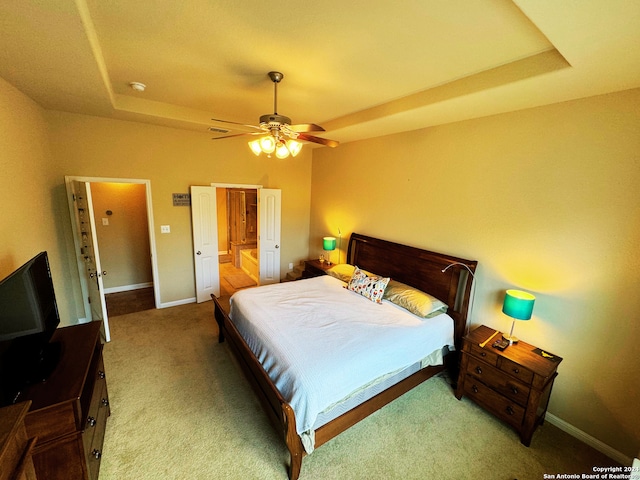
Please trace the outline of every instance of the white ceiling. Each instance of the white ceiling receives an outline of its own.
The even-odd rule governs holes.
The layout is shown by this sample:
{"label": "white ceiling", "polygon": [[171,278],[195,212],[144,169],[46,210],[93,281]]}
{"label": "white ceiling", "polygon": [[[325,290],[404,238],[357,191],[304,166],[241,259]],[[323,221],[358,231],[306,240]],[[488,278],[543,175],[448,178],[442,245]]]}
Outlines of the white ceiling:
{"label": "white ceiling", "polygon": [[[344,142],[632,88],[640,86],[640,2],[629,0],[343,0],[266,2],[253,0],[1,0],[0,5],[0,76],[48,109],[119,118],[198,130],[207,136],[212,117],[257,125],[259,115],[273,113],[273,86],[266,73],[274,69],[285,73],[278,90],[278,113],[291,117],[294,123],[314,122],[327,128],[323,136]],[[148,85],[144,93],[134,92],[128,84],[134,81]]]}

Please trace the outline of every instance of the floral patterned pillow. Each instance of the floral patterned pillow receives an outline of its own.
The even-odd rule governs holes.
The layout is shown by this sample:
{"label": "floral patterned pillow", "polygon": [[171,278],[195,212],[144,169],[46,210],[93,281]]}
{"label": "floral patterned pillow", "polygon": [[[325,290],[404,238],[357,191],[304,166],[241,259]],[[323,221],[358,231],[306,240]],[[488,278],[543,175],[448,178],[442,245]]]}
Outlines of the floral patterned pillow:
{"label": "floral patterned pillow", "polygon": [[374,275],[369,276],[362,270],[361,270],[356,266],[353,274],[346,287],[348,289],[355,292],[376,303],[382,303],[384,292],[390,279]]}

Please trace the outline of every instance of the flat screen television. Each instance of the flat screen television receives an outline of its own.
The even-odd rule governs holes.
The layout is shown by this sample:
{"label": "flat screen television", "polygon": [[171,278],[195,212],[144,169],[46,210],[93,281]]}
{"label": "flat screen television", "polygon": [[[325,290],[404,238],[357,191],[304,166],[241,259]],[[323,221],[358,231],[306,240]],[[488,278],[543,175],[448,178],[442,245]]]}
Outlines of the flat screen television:
{"label": "flat screen television", "polygon": [[6,404],[18,400],[20,389],[27,384],[39,381],[44,381],[55,367],[59,354],[59,346],[50,342],[51,338],[59,323],[60,319],[49,264],[47,252],[41,252],[9,275],[0,282],[0,359],[1,403]]}

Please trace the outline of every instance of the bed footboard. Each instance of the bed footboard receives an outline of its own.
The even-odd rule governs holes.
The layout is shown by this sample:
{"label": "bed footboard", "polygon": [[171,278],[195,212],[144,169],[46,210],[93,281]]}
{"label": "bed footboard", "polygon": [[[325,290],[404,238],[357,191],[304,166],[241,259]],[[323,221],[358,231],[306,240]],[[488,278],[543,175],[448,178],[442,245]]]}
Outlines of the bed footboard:
{"label": "bed footboard", "polygon": [[218,298],[211,294],[214,304],[214,316],[219,328],[219,334],[218,339],[219,343],[226,341],[270,419],[278,431],[282,432],[285,442],[290,454],[289,480],[297,480],[300,474],[302,462],[305,452],[300,438],[297,433],[295,415],[290,405],[286,402],[253,353],[248,347],[233,324],[230,320],[227,312]]}

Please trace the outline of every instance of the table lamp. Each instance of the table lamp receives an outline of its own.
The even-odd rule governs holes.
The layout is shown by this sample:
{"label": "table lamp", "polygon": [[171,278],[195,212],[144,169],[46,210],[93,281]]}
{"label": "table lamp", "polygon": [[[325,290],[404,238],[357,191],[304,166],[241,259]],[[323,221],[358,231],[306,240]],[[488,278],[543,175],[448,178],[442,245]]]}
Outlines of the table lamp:
{"label": "table lamp", "polygon": [[331,266],[330,252],[336,249],[336,238],[334,237],[323,237],[323,249],[328,252],[327,255],[327,264]]}
{"label": "table lamp", "polygon": [[508,316],[513,318],[510,334],[506,336],[503,335],[503,339],[508,340],[510,345],[519,341],[519,339],[513,335],[515,320],[528,320],[531,318],[535,300],[535,296],[529,293],[518,290],[510,289],[506,291],[502,311]]}

